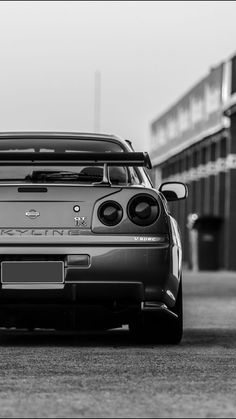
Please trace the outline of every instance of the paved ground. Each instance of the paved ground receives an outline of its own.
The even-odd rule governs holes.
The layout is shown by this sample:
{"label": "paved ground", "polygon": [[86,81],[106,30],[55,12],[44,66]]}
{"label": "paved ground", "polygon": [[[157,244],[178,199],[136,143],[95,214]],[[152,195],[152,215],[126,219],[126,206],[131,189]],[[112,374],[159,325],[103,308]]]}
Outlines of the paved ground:
{"label": "paved ground", "polygon": [[130,343],[126,331],[83,337],[68,336],[6,335],[1,338],[0,349],[0,417],[153,417],[236,417],[236,274],[185,274],[184,281],[185,305],[185,333],[182,345],[178,347],[135,346]]}

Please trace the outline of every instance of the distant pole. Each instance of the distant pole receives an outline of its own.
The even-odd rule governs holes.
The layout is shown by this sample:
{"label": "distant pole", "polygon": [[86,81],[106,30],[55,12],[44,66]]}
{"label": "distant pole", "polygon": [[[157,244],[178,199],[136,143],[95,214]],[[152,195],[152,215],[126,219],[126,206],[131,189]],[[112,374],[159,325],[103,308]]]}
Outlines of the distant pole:
{"label": "distant pole", "polygon": [[94,90],[94,131],[96,132],[100,132],[101,128],[101,73],[100,71],[96,71],[95,73]]}

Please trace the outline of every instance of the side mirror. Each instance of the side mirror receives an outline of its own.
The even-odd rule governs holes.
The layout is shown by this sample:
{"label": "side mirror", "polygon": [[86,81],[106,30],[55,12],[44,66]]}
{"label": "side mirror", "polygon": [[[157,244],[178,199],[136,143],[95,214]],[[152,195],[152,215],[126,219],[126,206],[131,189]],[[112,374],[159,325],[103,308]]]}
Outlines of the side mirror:
{"label": "side mirror", "polygon": [[176,201],[186,199],[188,195],[188,189],[186,185],[182,183],[176,182],[166,182],[168,183],[163,183],[159,189],[159,191],[163,194],[167,201],[171,202],[172,201]]}

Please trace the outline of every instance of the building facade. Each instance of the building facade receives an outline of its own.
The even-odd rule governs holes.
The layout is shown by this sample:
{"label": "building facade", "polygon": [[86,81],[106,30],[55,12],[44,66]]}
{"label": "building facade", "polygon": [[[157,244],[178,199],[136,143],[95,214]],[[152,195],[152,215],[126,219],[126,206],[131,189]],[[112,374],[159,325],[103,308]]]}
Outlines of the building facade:
{"label": "building facade", "polygon": [[184,262],[190,262],[188,221],[191,214],[196,214],[200,217],[219,217],[222,221],[220,236],[220,265],[221,269],[236,270],[236,134],[236,55],[211,70],[207,76],[203,79],[166,112],[151,124],[151,156],[153,164],[153,176],[157,187],[162,182],[173,180],[187,183],[189,188],[189,197],[187,201],[171,205],[171,209],[178,221],[181,229],[184,248]]}

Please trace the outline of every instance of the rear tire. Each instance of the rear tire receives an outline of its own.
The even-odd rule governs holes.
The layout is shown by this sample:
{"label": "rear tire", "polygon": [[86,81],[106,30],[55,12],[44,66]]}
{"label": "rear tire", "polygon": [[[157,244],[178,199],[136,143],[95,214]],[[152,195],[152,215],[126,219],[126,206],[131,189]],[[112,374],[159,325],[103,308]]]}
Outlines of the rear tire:
{"label": "rear tire", "polygon": [[136,321],[130,324],[129,327],[132,337],[140,342],[147,343],[152,343],[163,344],[176,345],[180,343],[182,339],[183,335],[183,303],[182,284],[182,280],[181,280],[175,306],[170,310],[178,316],[177,318],[169,316],[164,313],[159,314],[155,313],[142,313],[140,318]]}

